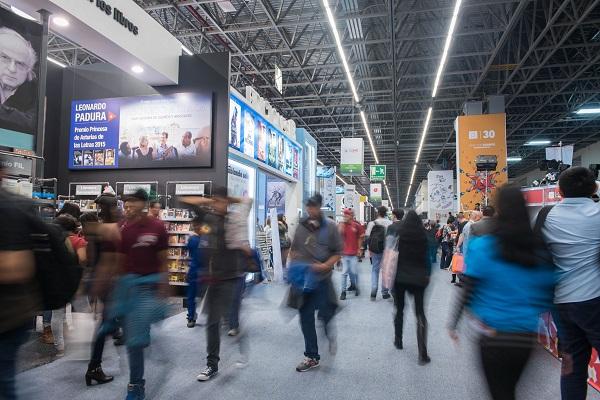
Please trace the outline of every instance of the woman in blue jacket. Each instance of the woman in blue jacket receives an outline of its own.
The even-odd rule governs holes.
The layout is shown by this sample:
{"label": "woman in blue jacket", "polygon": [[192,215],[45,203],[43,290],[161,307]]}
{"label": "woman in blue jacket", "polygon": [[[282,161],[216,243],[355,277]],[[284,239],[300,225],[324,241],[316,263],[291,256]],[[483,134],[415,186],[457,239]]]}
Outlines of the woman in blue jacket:
{"label": "woman in blue jacket", "polygon": [[470,239],[466,261],[467,269],[463,290],[456,309],[449,325],[449,334],[453,340],[458,341],[456,328],[464,308],[468,309],[472,317],[471,322],[478,335],[481,362],[490,392],[494,400],[515,400],[515,388],[535,345],[539,315],[551,309],[554,283],[552,263],[540,234],[532,229],[524,197],[518,187],[510,185],[499,189],[496,196],[497,215],[493,221],[491,233]]}

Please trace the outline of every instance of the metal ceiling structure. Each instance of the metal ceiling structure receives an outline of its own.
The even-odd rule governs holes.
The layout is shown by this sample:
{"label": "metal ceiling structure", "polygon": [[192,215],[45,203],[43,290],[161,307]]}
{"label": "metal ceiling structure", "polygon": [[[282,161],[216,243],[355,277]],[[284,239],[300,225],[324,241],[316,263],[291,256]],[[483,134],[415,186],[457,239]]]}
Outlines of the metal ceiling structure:
{"label": "metal ceiling structure", "polygon": [[[456,0],[329,0],[361,101],[355,103],[321,0],[134,0],[194,53],[229,51],[232,57],[231,84],[243,93],[246,85],[252,85],[283,114],[313,134],[319,142],[318,158],[325,164],[339,165],[340,137],[366,136],[359,112],[365,110],[380,162],[388,166],[388,183],[394,205],[402,204],[407,190],[428,107],[433,106],[433,115],[414,181],[422,181],[431,167],[440,164],[452,169],[455,152],[453,125],[467,100],[483,100],[489,95],[504,94],[506,100],[509,155],[520,155],[524,161],[510,165],[509,174],[514,176],[531,170],[543,156],[543,148],[523,146],[530,139],[545,139],[581,147],[600,140],[600,115],[577,116],[573,113],[583,105],[600,105],[600,0],[463,0],[447,62],[437,95],[433,100],[431,94]],[[69,64],[98,61],[81,49],[74,49],[76,56],[68,52],[69,43],[55,38],[49,52]],[[283,93],[278,92],[274,83],[276,65],[283,72]],[[365,165],[375,163],[369,147],[365,145]],[[367,176],[353,181],[367,189]]]}

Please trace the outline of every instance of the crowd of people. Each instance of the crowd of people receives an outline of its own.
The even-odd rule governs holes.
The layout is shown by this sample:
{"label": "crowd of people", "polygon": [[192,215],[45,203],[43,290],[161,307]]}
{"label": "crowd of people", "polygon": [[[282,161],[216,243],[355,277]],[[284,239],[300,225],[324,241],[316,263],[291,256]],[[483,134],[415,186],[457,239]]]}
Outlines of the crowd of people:
{"label": "crowd of people", "polygon": [[[308,199],[305,212],[292,233],[283,215],[277,219],[279,242],[288,290],[284,305],[297,310],[305,346],[304,357],[295,369],[302,373],[319,367],[321,356],[316,328],[317,318],[323,325],[330,355],[337,352],[336,330],[333,323],[340,301],[350,301],[349,293],[360,296],[361,257],[368,258],[371,265],[370,300],[393,298],[395,308],[393,345],[400,351],[404,348],[404,311],[407,294],[414,299],[419,365],[432,363],[427,343],[426,293],[441,246],[440,269],[449,269],[458,256],[465,261],[461,269],[452,271],[451,283],[457,284],[455,304],[447,323],[449,337],[459,344],[459,324],[466,310],[471,329],[476,333],[482,369],[493,400],[515,399],[515,389],[535,346],[540,314],[551,311],[557,324],[562,362],[561,395],[563,400],[584,400],[587,393],[587,366],[593,348],[600,351],[600,206],[591,198],[599,189],[593,172],[577,166],[563,172],[559,180],[562,202],[542,209],[532,223],[521,189],[508,184],[498,189],[492,204],[467,213],[449,214],[445,223],[423,219],[413,210],[377,208],[377,217],[365,227],[357,221],[352,209],[346,209],[339,224],[323,213],[321,196],[316,194]],[[110,383],[114,379],[101,369],[105,342],[110,337],[127,348],[129,371],[128,400],[145,399],[144,349],[151,345],[151,324],[168,317],[168,234],[158,216],[161,204],[151,201],[143,189],[125,197],[122,210],[115,195],[107,192],[96,199],[98,215],[85,214],[68,202],[57,215],[53,225],[61,228],[63,243],[81,272],[76,290],[57,308],[44,312],[48,284],[39,281],[40,233],[45,227],[26,202],[0,188],[0,209],[4,218],[0,234],[0,399],[17,399],[15,385],[17,350],[27,339],[35,315],[43,314],[43,341],[54,344],[58,355],[65,354],[64,328],[66,303],[79,312],[99,312],[100,322],[94,336],[85,381],[87,385]],[[219,373],[222,321],[227,321],[229,336],[236,337],[239,348],[238,367],[248,364],[247,338],[239,320],[247,273],[262,275],[262,265],[248,238],[247,218],[254,201],[229,197],[226,189],[215,187],[210,197],[187,197],[179,200],[193,211],[192,234],[187,244],[190,264],[187,276],[187,326],[192,329],[198,322],[197,297],[202,297],[206,343],[206,366],[196,378],[200,381],[209,381]],[[341,262],[340,283],[334,284],[335,268]]]}

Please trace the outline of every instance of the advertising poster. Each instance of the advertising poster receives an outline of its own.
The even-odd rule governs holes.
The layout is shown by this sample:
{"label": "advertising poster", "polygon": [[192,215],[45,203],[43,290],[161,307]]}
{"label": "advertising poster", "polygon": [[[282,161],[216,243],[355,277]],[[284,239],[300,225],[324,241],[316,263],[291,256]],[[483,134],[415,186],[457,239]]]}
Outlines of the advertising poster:
{"label": "advertising poster", "polygon": [[342,175],[351,176],[362,176],[364,168],[364,142],[362,138],[341,138],[341,154],[340,171]]}
{"label": "advertising poster", "polygon": [[278,144],[277,137],[277,132],[269,127],[268,132],[268,165],[272,167],[277,168],[277,148]]}
{"label": "advertising poster", "polygon": [[317,166],[317,191],[322,195],[323,201],[323,208],[332,211],[336,211],[336,178],[335,174],[336,170],[334,166]]}
{"label": "advertising poster", "polygon": [[238,150],[242,149],[241,148],[241,123],[242,113],[241,108],[239,104],[230,99],[230,123],[229,142],[230,146]]}
{"label": "advertising poster", "polygon": [[450,211],[455,212],[454,207],[454,201],[455,193],[453,180],[453,171],[449,170],[442,170],[438,171],[430,171],[427,178],[428,190],[428,219],[443,221]]}
{"label": "advertising poster", "polygon": [[69,158],[69,169],[98,169],[208,167],[212,166],[212,94],[181,93],[167,96],[146,96],[72,101]]}
{"label": "advertising poster", "polygon": [[267,162],[267,129],[265,123],[260,120],[256,120],[256,131],[258,135],[257,144],[257,159],[263,162]]}
{"label": "advertising poster", "polygon": [[244,112],[243,147],[243,153],[255,159],[255,141],[256,121],[253,115],[247,109]]}
{"label": "advertising poster", "polygon": [[370,186],[370,194],[369,198],[371,202],[377,203],[381,202],[382,198],[382,184],[380,183],[371,183]]}
{"label": "advertising poster", "polygon": [[266,192],[266,204],[268,210],[275,209],[277,210],[277,214],[285,214],[285,203],[286,183],[283,181],[274,179],[270,179],[267,181]]}
{"label": "advertising poster", "polygon": [[34,140],[37,129],[38,107],[38,91],[40,70],[39,57],[41,53],[42,39],[42,26],[35,22],[21,17],[4,8],[0,8],[0,67],[0,129],[0,145],[29,150],[34,150]]}
{"label": "advertising poster", "polygon": [[[256,191],[256,170],[233,160],[228,160],[228,181],[227,186],[229,195],[233,197],[246,198],[253,198]],[[249,213],[247,222],[248,226],[248,233],[251,244],[254,242],[255,218],[255,209],[253,206]],[[235,211],[236,205],[232,205],[229,211]]]}
{"label": "advertising poster", "polygon": [[[491,200],[496,189],[508,181],[507,165],[506,128],[506,114],[497,114],[462,116],[457,118],[456,138],[457,152],[457,196],[460,210],[473,210],[476,204],[485,204],[486,199]],[[477,171],[476,160],[477,156],[495,156],[498,162],[495,171]]]}
{"label": "advertising poster", "polygon": [[293,177],[297,179],[299,179],[300,165],[300,150],[294,147],[292,147],[293,165]]}

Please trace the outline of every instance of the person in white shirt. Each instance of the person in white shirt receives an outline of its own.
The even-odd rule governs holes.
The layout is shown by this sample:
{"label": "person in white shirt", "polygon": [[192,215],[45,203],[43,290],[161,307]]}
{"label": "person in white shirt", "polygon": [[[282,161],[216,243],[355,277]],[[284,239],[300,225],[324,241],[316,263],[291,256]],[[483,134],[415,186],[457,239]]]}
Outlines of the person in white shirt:
{"label": "person in white shirt", "polygon": [[[372,265],[372,269],[371,300],[374,301],[377,295],[379,283],[379,278],[385,243],[385,238],[387,229],[392,223],[392,221],[386,217],[387,213],[387,208],[382,206],[377,209],[378,214],[378,218],[368,224],[365,236],[366,236]],[[387,299],[391,297],[389,292],[389,288],[382,287],[382,295],[383,299]]]}
{"label": "person in white shirt", "polygon": [[196,156],[196,146],[192,142],[192,134],[190,131],[186,131],[183,136],[181,146],[178,147],[178,153],[180,158],[192,157]]}

